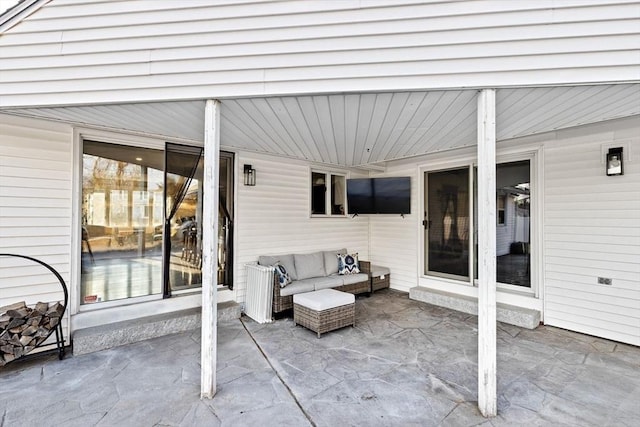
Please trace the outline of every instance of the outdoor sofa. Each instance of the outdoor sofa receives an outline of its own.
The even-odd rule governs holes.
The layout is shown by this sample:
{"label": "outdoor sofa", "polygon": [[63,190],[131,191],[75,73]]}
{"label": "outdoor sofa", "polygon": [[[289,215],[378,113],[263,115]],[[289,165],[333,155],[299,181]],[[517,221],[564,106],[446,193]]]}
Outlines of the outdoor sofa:
{"label": "outdoor sofa", "polygon": [[[357,254],[351,254],[351,259],[355,258],[359,272],[349,271],[347,250],[343,249],[328,251],[322,251],[306,254],[291,254],[259,257],[258,264],[264,266],[273,266],[277,268],[274,274],[272,311],[274,315],[293,308],[293,295],[308,292],[329,288],[354,294],[371,293],[369,273],[371,264],[367,261],[357,260]],[[290,283],[282,284],[282,271],[289,275]],[[340,273],[339,256],[342,256],[343,268]]]}

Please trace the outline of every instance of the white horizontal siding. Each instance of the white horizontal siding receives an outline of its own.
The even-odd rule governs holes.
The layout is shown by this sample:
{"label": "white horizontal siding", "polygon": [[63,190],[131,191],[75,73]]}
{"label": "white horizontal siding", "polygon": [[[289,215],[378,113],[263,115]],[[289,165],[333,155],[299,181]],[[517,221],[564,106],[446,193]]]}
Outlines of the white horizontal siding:
{"label": "white horizontal siding", "polygon": [[[544,238],[545,323],[577,331],[638,345],[640,344],[640,138],[640,123],[636,120],[637,125],[630,131],[637,137],[630,139],[628,129],[621,137],[610,131],[588,136],[552,141],[545,145]],[[611,177],[605,175],[603,151],[609,146],[624,145],[624,175]],[[612,286],[598,284],[598,277],[612,278]]]}
{"label": "white horizontal siding", "polygon": [[55,0],[0,36],[2,69],[0,106],[48,105],[316,93],[320,92],[413,90],[447,88],[633,81],[640,70],[637,58],[640,45],[640,5],[634,1],[547,1],[535,2],[475,1],[318,1],[210,2],[139,1],[105,2]]}
{"label": "white horizontal siding", "polygon": [[417,172],[417,167],[404,167],[402,168],[395,168],[387,173],[374,176],[411,176],[411,214],[403,216],[395,215],[368,215],[371,235],[370,241],[371,261],[375,264],[390,268],[390,288],[408,292],[410,288],[418,285],[419,246],[420,234],[422,232],[420,198],[419,190],[421,186]]}
{"label": "white horizontal siding", "polygon": [[[369,260],[368,241],[368,220],[363,217],[352,218],[348,217],[310,217],[310,199],[311,167],[309,163],[256,154],[240,153],[238,157],[238,170],[242,171],[244,164],[251,164],[256,171],[256,187],[244,186],[240,175],[236,196],[235,246],[236,250],[234,290],[238,302],[244,302],[246,290],[246,278],[245,263],[257,262],[259,255],[270,255],[300,253],[346,248],[351,252],[358,252],[360,259]],[[353,171],[352,176],[358,176]]]}
{"label": "white horizontal siding", "polygon": [[[640,116],[547,133],[539,136],[511,140],[509,144],[499,143],[498,155],[505,150],[528,152],[539,147],[543,149],[543,187],[536,193],[541,194],[543,209],[543,259],[533,260],[534,264],[541,263],[542,281],[537,285],[544,300],[544,318],[546,324],[637,345],[640,341],[640,156]],[[475,155],[468,150],[445,153],[388,163],[385,175],[412,177],[412,219],[370,215],[370,250],[372,262],[391,267],[391,287],[405,290],[417,284],[423,250],[420,246],[421,219],[419,167],[446,160],[467,161]],[[625,145],[625,176],[605,177],[603,160],[607,147]],[[613,279],[613,286],[597,285],[598,276]],[[447,286],[446,290],[468,295],[466,287]],[[509,303],[528,307],[529,301],[517,301],[511,298]],[[512,294],[500,293],[502,299]]]}
{"label": "white horizontal siding", "polygon": [[[70,285],[71,229],[71,209],[72,133],[70,127],[44,122],[0,115],[0,205],[0,253],[12,253],[30,256],[43,261],[50,265],[60,273],[69,289]],[[63,293],[56,277],[42,266],[31,261],[12,257],[0,257],[0,306],[22,301],[30,305],[40,301],[49,302],[63,300]],[[69,312],[67,311],[63,325],[65,335],[69,340]]]}

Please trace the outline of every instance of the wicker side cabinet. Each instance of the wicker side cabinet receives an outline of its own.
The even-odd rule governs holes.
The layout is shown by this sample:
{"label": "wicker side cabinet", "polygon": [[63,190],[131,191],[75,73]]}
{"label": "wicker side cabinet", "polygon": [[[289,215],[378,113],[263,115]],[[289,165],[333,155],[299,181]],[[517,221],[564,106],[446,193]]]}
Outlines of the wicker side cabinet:
{"label": "wicker side cabinet", "polygon": [[386,267],[381,266],[371,265],[370,280],[371,292],[390,287],[390,269]]}

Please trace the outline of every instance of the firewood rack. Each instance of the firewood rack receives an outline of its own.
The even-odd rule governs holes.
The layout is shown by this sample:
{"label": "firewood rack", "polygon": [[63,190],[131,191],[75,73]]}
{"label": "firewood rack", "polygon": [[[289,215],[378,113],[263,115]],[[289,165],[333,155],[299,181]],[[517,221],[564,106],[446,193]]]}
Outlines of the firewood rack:
{"label": "firewood rack", "polygon": [[51,272],[57,279],[62,289],[64,296],[63,308],[56,326],[51,331],[47,337],[39,343],[34,346],[34,349],[40,347],[46,346],[52,344],[47,342],[49,337],[55,330],[56,342],[56,347],[59,360],[63,359],[65,355],[64,336],[62,326],[62,321],[68,305],[68,289],[64,280],[57,270],[48,264],[38,259],[25,255],[6,253],[0,253],[0,257],[13,257],[25,259],[41,265]]}

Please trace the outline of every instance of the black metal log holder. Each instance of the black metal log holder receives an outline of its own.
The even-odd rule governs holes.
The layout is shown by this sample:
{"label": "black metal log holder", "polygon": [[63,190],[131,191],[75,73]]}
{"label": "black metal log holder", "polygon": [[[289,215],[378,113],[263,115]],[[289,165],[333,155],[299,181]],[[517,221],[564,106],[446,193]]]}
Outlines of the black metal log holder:
{"label": "black metal log holder", "polygon": [[[64,294],[64,299],[63,310],[57,325],[52,329],[47,337],[34,347],[35,348],[41,347],[46,345],[50,345],[50,343],[46,343],[49,337],[55,329],[57,351],[59,360],[63,359],[65,354],[64,339],[62,326],[62,322],[68,303],[68,290],[65,282],[61,275],[50,265],[38,259],[25,255],[5,253],[0,253],[0,257],[13,257],[25,259],[41,265],[50,271],[58,280]],[[17,358],[13,360],[20,359]]]}

